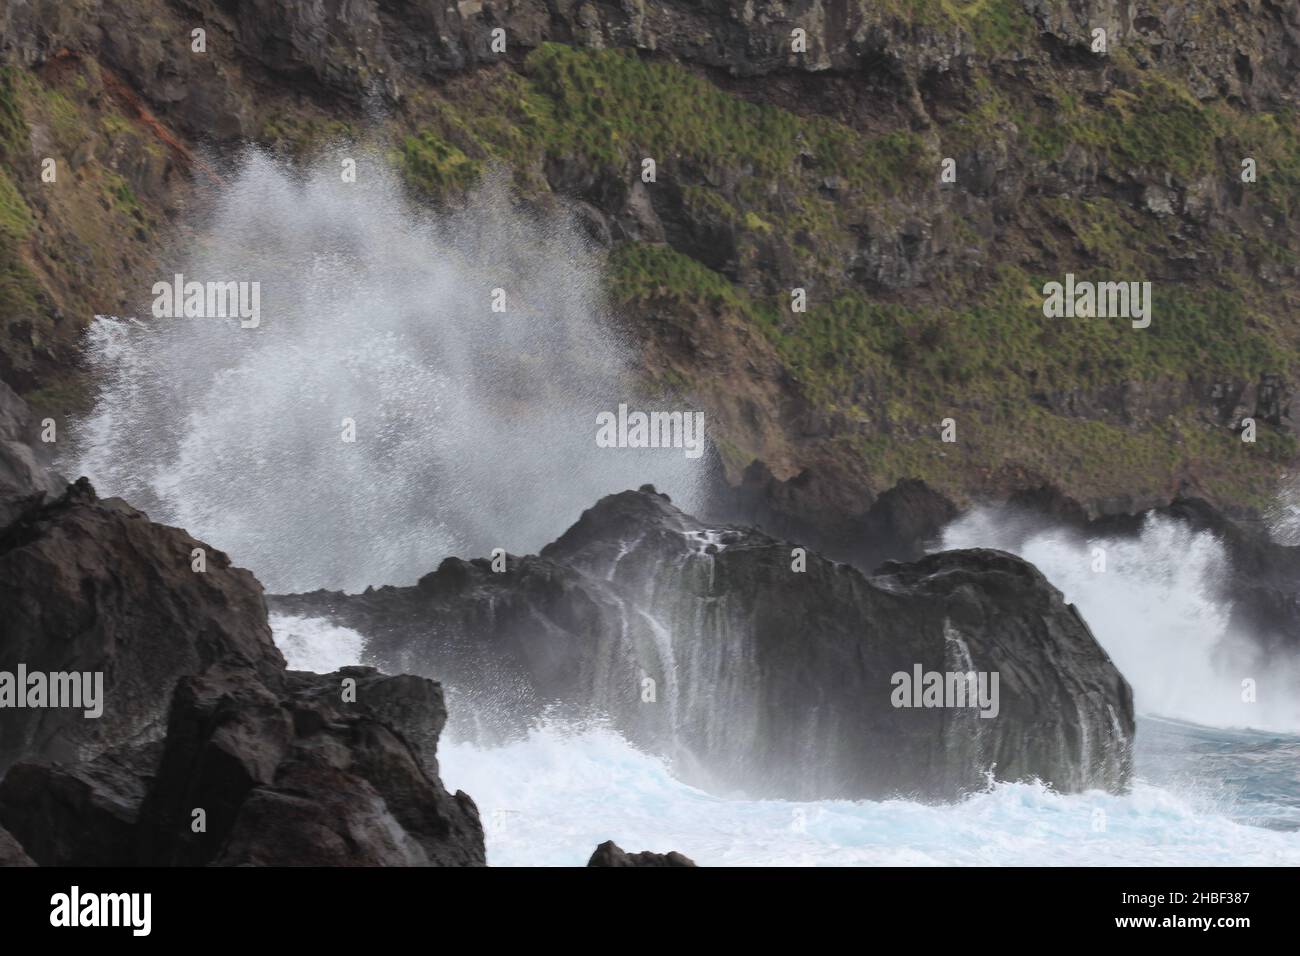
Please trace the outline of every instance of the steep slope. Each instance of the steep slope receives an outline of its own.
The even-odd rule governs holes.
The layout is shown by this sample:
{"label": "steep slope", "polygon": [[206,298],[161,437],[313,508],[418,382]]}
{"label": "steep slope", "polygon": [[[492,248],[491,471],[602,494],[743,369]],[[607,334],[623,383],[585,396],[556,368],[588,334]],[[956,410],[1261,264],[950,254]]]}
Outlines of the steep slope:
{"label": "steep slope", "polygon": [[[1163,504],[1180,491],[1237,507],[1262,508],[1297,455],[1297,276],[1291,208],[1299,181],[1295,66],[1300,4],[1195,0],[1169,4],[996,0],[901,3],[519,3],[291,5],[122,1],[4,5],[0,219],[0,369],[46,413],[76,409],[75,334],[94,312],[142,309],[162,252],[202,210],[200,185],[219,179],[221,151],[247,139],[298,156],[336,140],[372,139],[407,173],[415,196],[449,204],[494,165],[507,166],[524,201],[571,204],[608,255],[614,311],[644,344],[648,377],[706,411],[731,481],[757,458],[780,480],[809,471],[866,504],[901,478],[920,477],[959,502],[1052,483],[1098,514]],[[1045,318],[1042,287],[1070,273],[1085,281],[1151,281],[1151,326],[1136,330],[1126,318]],[[63,176],[56,188],[40,181],[41,158],[54,158]],[[1243,418],[1257,420],[1257,442],[1240,441]],[[792,311],[792,289],[806,291],[807,312]],[[656,160],[655,182],[641,181],[644,159]],[[953,419],[956,442],[940,441],[943,420]],[[205,52],[194,52],[193,29],[205,29]],[[1255,182],[1243,182],[1243,160],[1254,161]]]}

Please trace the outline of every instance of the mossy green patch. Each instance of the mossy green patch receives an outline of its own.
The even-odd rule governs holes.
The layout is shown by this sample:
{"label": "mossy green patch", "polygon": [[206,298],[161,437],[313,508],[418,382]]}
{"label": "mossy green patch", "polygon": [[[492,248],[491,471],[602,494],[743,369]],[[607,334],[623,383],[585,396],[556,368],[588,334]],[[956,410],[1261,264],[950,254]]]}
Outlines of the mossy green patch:
{"label": "mossy green patch", "polygon": [[437,197],[452,192],[462,192],[472,186],[480,176],[481,164],[471,159],[457,147],[426,131],[417,136],[408,137],[403,143],[399,153],[401,166],[409,182],[426,194]]}
{"label": "mossy green patch", "polygon": [[264,122],[258,136],[260,142],[282,153],[299,159],[307,157],[321,148],[356,140],[356,128],[345,120],[283,112],[274,114]]}
{"label": "mossy green patch", "polygon": [[14,67],[0,68],[0,162],[11,165],[26,152],[30,134],[18,98],[17,82],[18,72]]}
{"label": "mossy green patch", "polygon": [[32,223],[32,219],[30,210],[4,169],[0,167],[0,242],[9,245],[24,241],[28,236]]}
{"label": "mossy green patch", "polygon": [[[664,246],[629,244],[617,248],[610,258],[610,290],[615,304],[701,315],[725,311],[742,318],[767,338],[805,395],[816,404],[879,429],[861,448],[884,483],[920,475],[948,487],[966,486],[971,466],[989,470],[1014,460],[1083,493],[1110,494],[1120,477],[1153,494],[1194,454],[1222,463],[1242,454],[1230,432],[1205,425],[1191,407],[1181,409],[1173,419],[1130,426],[1055,414],[1044,405],[1050,395],[1082,394],[1120,382],[1179,383],[1192,368],[1203,377],[1245,381],[1288,368],[1295,358],[1283,335],[1228,290],[1153,287],[1152,325],[1137,330],[1124,318],[1049,319],[1042,314],[1042,279],[1003,265],[986,293],[967,306],[916,309],[846,291],[823,299],[811,295],[806,313],[792,313],[788,297],[754,298],[694,260]],[[1241,468],[1225,467],[1215,479],[1242,501],[1263,468],[1277,467],[1297,451],[1292,437],[1266,427]],[[951,415],[960,422],[965,442],[958,449],[938,441],[938,421]]]}
{"label": "mossy green patch", "polygon": [[1034,21],[1019,0],[939,0],[937,5],[946,15],[959,24],[972,36],[978,49],[985,54],[999,54],[1027,46],[1036,33]]}
{"label": "mossy green patch", "polygon": [[625,176],[633,169],[639,174],[643,158],[653,158],[659,166],[688,163],[692,169],[744,170],[747,176],[780,183],[801,179],[807,166],[844,177],[847,187],[874,196],[896,195],[914,187],[923,176],[924,143],[918,135],[904,130],[873,138],[823,117],[804,118],[777,107],[753,103],[729,94],[683,67],[644,59],[631,51],[584,50],[547,42],[529,54],[521,76],[502,72],[487,88],[468,91],[461,102],[429,104],[430,126],[404,145],[405,167],[421,187],[447,180],[458,182],[475,169],[466,160],[499,159],[518,169],[536,165],[546,157],[577,157],[585,166]]}

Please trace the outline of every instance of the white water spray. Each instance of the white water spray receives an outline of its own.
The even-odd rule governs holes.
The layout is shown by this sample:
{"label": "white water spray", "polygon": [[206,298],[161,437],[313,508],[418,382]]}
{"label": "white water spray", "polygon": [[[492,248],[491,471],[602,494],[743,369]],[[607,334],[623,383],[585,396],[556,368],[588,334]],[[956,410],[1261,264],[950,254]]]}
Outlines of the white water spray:
{"label": "white water spray", "polygon": [[[1233,633],[1229,625],[1231,607],[1219,596],[1229,559],[1221,542],[1210,532],[1192,530],[1173,520],[1149,516],[1138,537],[1085,539],[1055,528],[1022,535],[1000,510],[975,510],[949,526],[943,537],[943,548],[991,547],[1014,552],[1037,566],[1070,602],[1077,605],[1094,634],[1132,686],[1137,711],[1219,727],[1250,727],[1300,732],[1300,674],[1294,661],[1264,659],[1248,636]],[[1254,681],[1254,702],[1243,700],[1243,681]],[[1104,570],[1098,570],[1097,549],[1104,555]]]}
{"label": "white water spray", "polygon": [[[692,507],[706,460],[691,461],[678,449],[597,448],[595,417],[624,401],[654,407],[632,384],[633,358],[604,315],[600,259],[567,220],[530,218],[513,209],[502,186],[489,184],[460,212],[435,219],[415,213],[381,163],[360,165],[356,182],[341,182],[337,163],[325,162],[302,176],[253,152],[214,197],[206,226],[157,279],[261,283],[261,322],[256,329],[218,318],[99,320],[92,331],[90,357],[103,389],[67,472],[88,475],[102,494],[121,495],[160,521],[184,527],[254,570],[272,592],[411,583],[449,554],[483,555],[498,547],[517,553],[538,550],[604,494],[651,482]],[[355,422],[355,442],[344,441],[344,418]]]}

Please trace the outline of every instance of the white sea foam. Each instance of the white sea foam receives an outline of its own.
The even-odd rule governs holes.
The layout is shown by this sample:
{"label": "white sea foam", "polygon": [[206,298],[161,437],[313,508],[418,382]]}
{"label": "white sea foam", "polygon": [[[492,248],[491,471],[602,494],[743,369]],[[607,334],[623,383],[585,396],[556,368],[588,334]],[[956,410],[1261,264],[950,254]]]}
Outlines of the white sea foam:
{"label": "white sea foam", "polygon": [[292,615],[272,614],[269,619],[276,643],[286,659],[289,669],[323,673],[330,673],[342,667],[361,663],[364,641],[362,635],[351,629],[337,626],[324,619]]}
{"label": "white sea foam", "polygon": [[758,801],[717,797],[680,783],[662,761],[639,752],[611,730],[545,727],[504,748],[486,749],[452,742],[439,747],[444,782],[474,795],[485,824],[489,863],[496,865],[582,865],[598,843],[611,838],[626,850],[682,851],[702,865],[1300,865],[1300,834],[1241,825],[1219,808],[1140,781],[1130,795],[1099,793],[1063,796],[1035,784],[1001,784],[952,805],[930,805],[906,801]]}

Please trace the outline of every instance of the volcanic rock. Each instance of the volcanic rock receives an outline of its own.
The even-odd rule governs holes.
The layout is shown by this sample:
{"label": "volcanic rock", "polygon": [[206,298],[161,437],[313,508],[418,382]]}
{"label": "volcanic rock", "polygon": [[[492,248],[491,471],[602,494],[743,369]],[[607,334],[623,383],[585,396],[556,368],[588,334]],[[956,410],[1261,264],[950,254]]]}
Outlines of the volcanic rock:
{"label": "volcanic rock", "polygon": [[[0,669],[12,672],[20,662],[31,672],[102,672],[106,699],[102,717],[88,720],[78,708],[28,708],[8,710],[0,727],[0,772],[21,757],[43,757],[65,763],[87,760],[125,742],[160,738],[173,689],[179,677],[198,673],[219,662],[245,667],[274,688],[283,680],[284,661],[271,639],[260,583],[247,571],[233,566],[226,555],[199,542],[181,530],[158,525],[120,501],[100,501],[87,479],[81,478],[56,501],[27,515],[0,534]],[[193,571],[195,550],[205,552],[206,571]]]}
{"label": "volcanic rock", "polygon": [[646,851],[635,853],[629,853],[623,850],[611,840],[600,844],[593,853],[587,865],[589,867],[696,867],[694,861],[675,851],[663,854]]}
{"label": "volcanic rock", "polygon": [[10,833],[0,827],[0,867],[34,866],[34,863]]}
{"label": "volcanic rock", "polygon": [[[279,611],[326,617],[365,635],[368,658],[387,668],[439,675],[454,689],[453,704],[493,719],[478,725],[484,734],[516,735],[539,717],[609,716],[617,730],[638,746],[672,758],[676,772],[702,786],[789,798],[879,797],[902,794],[949,799],[996,780],[1042,779],[1062,791],[1124,788],[1130,775],[1133,717],[1131,691],[1078,614],[1031,564],[1004,552],[977,550],[933,555],[912,564],[887,563],[874,578],[748,528],[702,524],[650,489],[607,496],[538,556],[508,557],[505,572],[493,572],[489,561],[449,559],[411,588],[385,587],[359,595],[322,592],[269,599]],[[894,674],[922,672],[1000,674],[998,715],[980,718],[971,707],[896,707],[891,699]]]}

